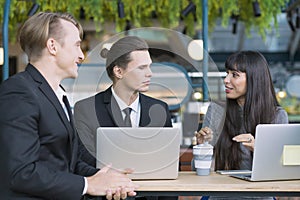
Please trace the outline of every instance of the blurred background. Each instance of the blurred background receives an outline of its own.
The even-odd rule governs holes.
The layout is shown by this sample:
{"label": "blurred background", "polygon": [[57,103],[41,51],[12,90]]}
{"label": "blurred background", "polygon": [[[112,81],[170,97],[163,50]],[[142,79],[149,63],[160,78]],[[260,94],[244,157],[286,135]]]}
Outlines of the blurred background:
{"label": "blurred background", "polygon": [[[256,50],[261,52],[266,58],[269,63],[275,89],[280,103],[288,113],[290,123],[300,123],[300,117],[300,22],[300,0],[149,0],[104,0],[71,0],[57,1],[35,0],[0,0],[1,7],[0,11],[1,19],[0,68],[1,72],[0,77],[2,81],[17,72],[24,70],[27,62],[27,57],[21,50],[17,42],[17,32],[20,25],[29,17],[38,11],[69,12],[79,19],[84,29],[82,48],[87,57],[79,70],[79,77],[75,80],[66,80],[62,83],[67,89],[73,104],[78,100],[94,94],[108,87],[110,82],[106,75],[104,65],[106,61],[99,57],[99,51],[105,45],[111,45],[116,39],[125,35],[135,35],[143,38],[148,42],[153,62],[153,69],[154,73],[149,95],[159,98],[167,102],[172,113],[174,125],[182,127],[183,133],[182,143],[187,146],[191,145],[194,132],[200,127],[209,102],[213,100],[220,101],[225,100],[223,81],[225,75],[224,62],[231,53],[242,50]],[[204,93],[208,91],[208,97]]]}

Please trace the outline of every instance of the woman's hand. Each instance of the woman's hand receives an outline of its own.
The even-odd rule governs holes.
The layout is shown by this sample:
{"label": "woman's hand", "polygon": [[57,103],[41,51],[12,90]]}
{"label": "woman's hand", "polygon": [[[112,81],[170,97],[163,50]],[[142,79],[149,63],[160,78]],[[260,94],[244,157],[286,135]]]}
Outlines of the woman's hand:
{"label": "woman's hand", "polygon": [[254,151],[255,140],[254,136],[250,133],[246,133],[248,134],[241,134],[236,136],[232,138],[232,140],[238,142],[242,142],[243,145],[249,149],[251,150],[249,151]]}
{"label": "woman's hand", "polygon": [[201,144],[205,142],[206,141],[211,141],[213,137],[213,131],[208,127],[203,127],[205,128],[201,128],[201,129],[199,132],[195,132],[195,135],[197,139],[197,144]]}

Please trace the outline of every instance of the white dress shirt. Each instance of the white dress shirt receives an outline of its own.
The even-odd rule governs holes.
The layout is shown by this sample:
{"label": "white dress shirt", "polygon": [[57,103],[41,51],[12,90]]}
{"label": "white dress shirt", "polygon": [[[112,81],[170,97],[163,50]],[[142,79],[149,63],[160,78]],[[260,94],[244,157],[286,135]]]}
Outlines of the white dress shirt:
{"label": "white dress shirt", "polygon": [[[56,92],[55,90],[55,93],[60,103],[63,108],[68,119],[69,121],[70,119],[66,106],[63,101],[63,96],[67,96],[66,92],[65,92],[60,86]],[[84,188],[82,194],[83,195],[85,195],[87,191],[88,185],[86,177],[84,177]]]}
{"label": "white dress shirt", "polygon": [[132,110],[130,114],[131,124],[132,122],[132,127],[139,127],[140,117],[141,111],[140,113],[140,109],[139,94],[138,96],[134,102],[130,105],[127,105],[115,92],[112,86],[111,88],[112,94],[119,106],[122,114],[123,120],[125,117],[125,113],[123,111],[125,108],[130,107]]}

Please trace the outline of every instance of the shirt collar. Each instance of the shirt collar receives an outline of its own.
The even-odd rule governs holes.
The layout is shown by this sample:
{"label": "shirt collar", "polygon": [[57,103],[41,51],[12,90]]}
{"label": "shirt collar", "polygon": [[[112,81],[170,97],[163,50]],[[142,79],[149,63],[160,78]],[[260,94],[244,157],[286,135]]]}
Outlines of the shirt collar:
{"label": "shirt collar", "polygon": [[129,107],[133,110],[131,111],[138,112],[139,102],[139,94],[138,96],[134,102],[130,105],[128,106],[115,92],[112,86],[111,88],[112,94],[113,96],[116,100],[121,110],[123,110],[128,107]]}
{"label": "shirt collar", "polygon": [[67,96],[66,92],[60,87],[58,87],[58,88],[55,92],[56,95],[61,104],[63,104],[63,99],[62,101],[63,97],[63,96]]}

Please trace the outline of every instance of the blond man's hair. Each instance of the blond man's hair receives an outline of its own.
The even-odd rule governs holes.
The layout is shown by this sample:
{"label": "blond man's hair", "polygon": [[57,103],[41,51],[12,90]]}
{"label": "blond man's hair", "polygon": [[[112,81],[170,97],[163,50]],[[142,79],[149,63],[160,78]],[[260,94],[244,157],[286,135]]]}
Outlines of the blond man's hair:
{"label": "blond man's hair", "polygon": [[65,20],[70,22],[78,28],[80,35],[81,40],[83,36],[83,31],[82,27],[78,21],[71,15],[67,13],[57,13],[45,12],[41,12],[34,15],[27,20],[25,22],[21,27],[19,31],[19,38],[20,45],[22,49],[27,55],[29,59],[33,58],[37,59],[42,55],[42,51],[46,46],[47,40],[51,37],[58,41],[63,46],[63,40],[65,35],[63,27],[60,20]]}

